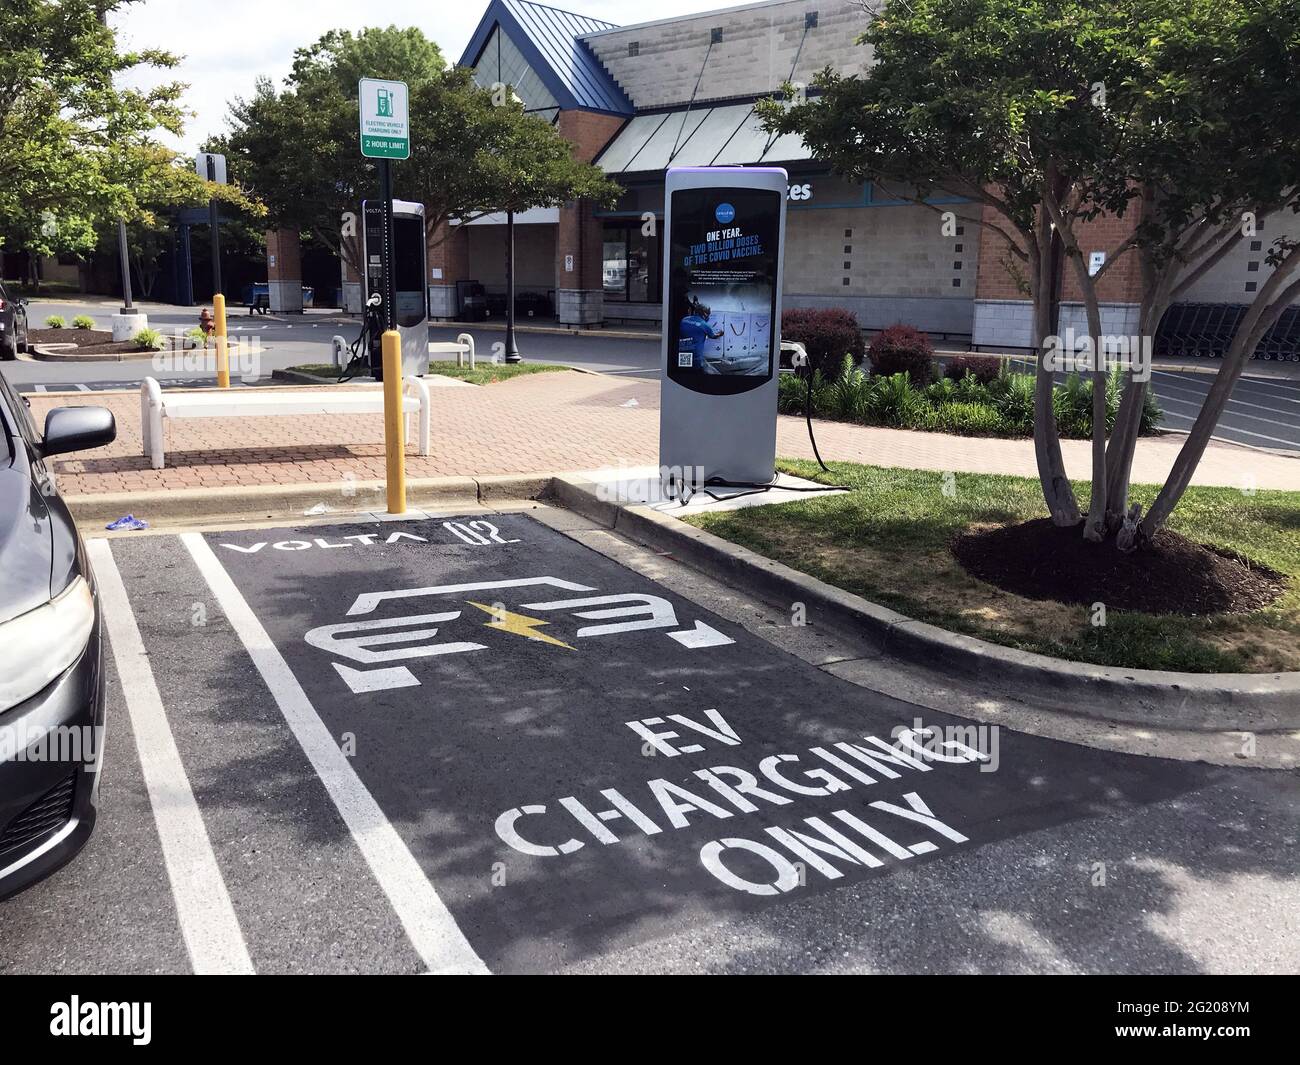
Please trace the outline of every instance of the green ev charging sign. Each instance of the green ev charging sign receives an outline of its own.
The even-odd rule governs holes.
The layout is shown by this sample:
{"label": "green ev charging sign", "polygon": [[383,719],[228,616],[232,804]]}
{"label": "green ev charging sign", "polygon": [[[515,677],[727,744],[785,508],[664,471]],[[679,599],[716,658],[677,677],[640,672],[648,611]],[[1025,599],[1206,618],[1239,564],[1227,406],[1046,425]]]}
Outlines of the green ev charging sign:
{"label": "green ev charging sign", "polygon": [[408,159],[410,154],[408,89],[405,82],[363,78],[359,82],[360,137],[362,155],[367,158],[386,159]]}

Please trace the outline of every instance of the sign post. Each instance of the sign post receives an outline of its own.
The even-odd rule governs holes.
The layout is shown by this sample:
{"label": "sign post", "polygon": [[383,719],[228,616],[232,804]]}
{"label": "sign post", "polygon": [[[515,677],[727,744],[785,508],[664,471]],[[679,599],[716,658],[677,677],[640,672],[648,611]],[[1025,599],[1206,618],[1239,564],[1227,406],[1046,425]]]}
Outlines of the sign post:
{"label": "sign post", "polygon": [[402,402],[402,372],[400,336],[397,331],[396,304],[393,269],[393,227],[391,159],[408,159],[410,152],[408,87],[405,82],[362,78],[358,87],[361,155],[378,161],[383,219],[381,248],[383,309],[385,329],[381,345],[385,408],[384,420],[385,432],[388,512],[402,513],[406,512]]}
{"label": "sign post", "polygon": [[[221,272],[218,204],[215,197],[209,197],[209,220],[213,286],[213,312],[214,320],[218,387],[229,388],[228,341],[226,311]],[[217,184],[227,184],[226,161],[223,155],[211,153],[199,153],[195,160],[195,169],[199,176]]]}

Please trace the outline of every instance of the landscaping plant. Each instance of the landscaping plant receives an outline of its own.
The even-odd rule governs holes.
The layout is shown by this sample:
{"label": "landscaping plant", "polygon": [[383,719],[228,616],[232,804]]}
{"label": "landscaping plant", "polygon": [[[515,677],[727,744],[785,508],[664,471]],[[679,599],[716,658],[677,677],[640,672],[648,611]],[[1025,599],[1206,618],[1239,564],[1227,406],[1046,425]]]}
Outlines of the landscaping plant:
{"label": "landscaping plant", "polygon": [[912,382],[921,386],[929,384],[935,377],[934,349],[927,335],[914,327],[900,323],[887,328],[872,338],[868,351],[873,375],[881,377],[891,377],[897,374],[907,374]]}
{"label": "landscaping plant", "polygon": [[802,343],[807,351],[811,368],[829,377],[839,374],[844,360],[847,356],[855,366],[862,361],[866,347],[861,329],[854,314],[842,308],[797,308],[783,311],[781,322],[781,340]]}

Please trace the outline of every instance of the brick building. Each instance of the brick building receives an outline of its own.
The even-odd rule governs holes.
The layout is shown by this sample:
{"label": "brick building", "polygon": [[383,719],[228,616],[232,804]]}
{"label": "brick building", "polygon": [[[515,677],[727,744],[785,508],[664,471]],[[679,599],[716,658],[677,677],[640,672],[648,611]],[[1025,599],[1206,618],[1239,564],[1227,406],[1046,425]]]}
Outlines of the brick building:
{"label": "brick building", "polygon": [[[491,0],[460,60],[484,87],[509,85],[530,111],[551,120],[583,160],[592,161],[620,183],[625,193],[613,210],[577,202],[516,215],[516,286],[538,311],[568,325],[659,321],[662,295],[662,224],[665,174],[670,166],[777,165],[790,172],[784,306],[848,307],[870,331],[902,320],[955,343],[995,349],[1023,348],[1029,345],[1030,306],[996,236],[976,223],[982,206],[958,199],[945,202],[956,222],[944,228],[933,210],[894,200],[871,185],[848,183],[814,160],[797,135],[772,138],[759,127],[753,104],[788,81],[807,84],[826,65],[848,73],[863,71],[871,61],[870,49],[855,43],[869,16],[857,0],[775,0],[622,27],[526,0]],[[489,215],[432,236],[428,305],[432,318],[457,318],[464,284],[477,281],[499,303],[505,288],[505,218]],[[1269,270],[1262,258],[1275,226],[1287,225],[1300,235],[1300,219],[1265,219],[1260,234],[1199,281],[1188,300],[1226,304],[1244,303]],[[1108,332],[1130,334],[1136,330],[1136,264],[1125,262],[1102,278],[1103,324]],[[1133,221],[1102,217],[1087,229],[1096,251],[1113,248]],[[1060,328],[1084,326],[1076,283],[1068,270],[1062,280]]]}

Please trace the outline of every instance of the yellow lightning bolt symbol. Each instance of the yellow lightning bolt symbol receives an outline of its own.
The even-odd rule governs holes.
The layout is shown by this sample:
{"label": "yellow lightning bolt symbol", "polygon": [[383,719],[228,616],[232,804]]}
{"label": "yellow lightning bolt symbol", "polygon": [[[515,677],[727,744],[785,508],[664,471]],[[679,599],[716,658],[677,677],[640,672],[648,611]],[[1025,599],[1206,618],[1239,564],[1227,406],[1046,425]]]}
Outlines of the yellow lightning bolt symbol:
{"label": "yellow lightning bolt symbol", "polygon": [[468,605],[473,606],[492,616],[493,620],[485,623],[486,627],[507,632],[530,639],[562,647],[571,650],[576,650],[571,645],[535,630],[550,623],[532,617],[507,611],[503,607],[491,606],[476,602],[468,601]]}

